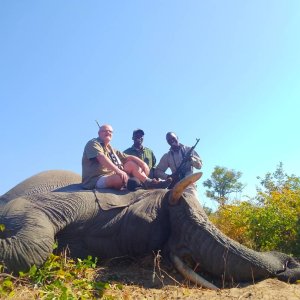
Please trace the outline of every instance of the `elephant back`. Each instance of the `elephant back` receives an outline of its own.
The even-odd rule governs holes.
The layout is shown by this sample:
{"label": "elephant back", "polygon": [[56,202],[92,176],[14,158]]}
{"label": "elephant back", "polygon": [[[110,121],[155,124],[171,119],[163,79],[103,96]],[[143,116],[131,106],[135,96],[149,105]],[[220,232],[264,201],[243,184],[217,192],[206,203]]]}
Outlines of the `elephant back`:
{"label": "elephant back", "polygon": [[37,174],[23,181],[10,190],[6,193],[0,197],[0,206],[5,204],[13,199],[24,196],[28,195],[39,194],[56,190],[57,189],[71,185],[80,184],[81,182],[81,176],[71,171],[61,170],[49,170]]}

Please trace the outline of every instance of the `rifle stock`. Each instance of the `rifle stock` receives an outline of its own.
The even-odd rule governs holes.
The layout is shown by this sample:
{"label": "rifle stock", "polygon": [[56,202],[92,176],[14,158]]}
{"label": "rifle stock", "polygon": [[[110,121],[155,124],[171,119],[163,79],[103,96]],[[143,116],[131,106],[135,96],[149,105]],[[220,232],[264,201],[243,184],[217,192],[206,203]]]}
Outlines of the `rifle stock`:
{"label": "rifle stock", "polygon": [[191,155],[193,151],[197,145],[200,139],[198,138],[196,141],[195,145],[191,147],[184,157],[178,168],[176,170],[171,176],[172,176],[172,181],[168,188],[169,189],[173,188],[177,182],[178,182],[183,178],[185,174],[184,173],[182,177],[182,170],[184,166],[188,161],[191,157]]}

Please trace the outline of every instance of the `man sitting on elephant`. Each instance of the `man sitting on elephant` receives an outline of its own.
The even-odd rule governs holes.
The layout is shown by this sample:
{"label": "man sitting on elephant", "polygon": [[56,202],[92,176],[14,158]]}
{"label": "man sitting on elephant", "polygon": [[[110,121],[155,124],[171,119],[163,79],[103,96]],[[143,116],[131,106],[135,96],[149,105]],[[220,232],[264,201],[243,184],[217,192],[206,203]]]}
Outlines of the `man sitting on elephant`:
{"label": "man sitting on elephant", "polygon": [[[174,186],[174,184],[183,178],[193,173],[194,168],[201,169],[202,165],[202,161],[200,157],[196,151],[191,147],[186,146],[180,143],[177,135],[173,132],[168,132],[166,135],[166,140],[170,147],[169,151],[162,156],[159,163],[155,169],[155,177],[163,179],[171,178],[174,180],[169,188]],[[168,175],[166,172],[167,168],[171,170],[172,174]],[[183,160],[188,159],[185,161]]]}
{"label": "man sitting on elephant", "polygon": [[91,140],[85,146],[82,159],[82,184],[85,189],[104,188],[111,188],[119,190],[126,186],[130,175],[137,178],[145,189],[162,188],[166,188],[170,185],[170,180],[162,181],[158,181],[155,179],[150,179],[148,176],[150,171],[148,165],[143,161],[137,157],[115,150],[111,147],[110,142],[112,139],[113,130],[111,125],[101,125],[98,132],[98,137]]}

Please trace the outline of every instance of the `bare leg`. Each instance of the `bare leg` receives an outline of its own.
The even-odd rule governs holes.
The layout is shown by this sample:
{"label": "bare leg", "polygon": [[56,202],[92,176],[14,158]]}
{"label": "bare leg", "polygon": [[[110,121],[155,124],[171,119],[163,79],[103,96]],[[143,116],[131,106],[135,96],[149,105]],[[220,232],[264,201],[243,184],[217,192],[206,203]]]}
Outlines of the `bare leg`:
{"label": "bare leg", "polygon": [[124,164],[124,171],[128,174],[135,177],[141,181],[141,182],[145,182],[145,181],[148,177],[146,175],[142,170],[136,163],[132,161],[129,161]]}
{"label": "bare leg", "polygon": [[122,181],[120,176],[116,174],[112,174],[114,175],[106,176],[105,179],[105,187],[107,188],[111,188],[119,190],[124,186],[124,183]]}

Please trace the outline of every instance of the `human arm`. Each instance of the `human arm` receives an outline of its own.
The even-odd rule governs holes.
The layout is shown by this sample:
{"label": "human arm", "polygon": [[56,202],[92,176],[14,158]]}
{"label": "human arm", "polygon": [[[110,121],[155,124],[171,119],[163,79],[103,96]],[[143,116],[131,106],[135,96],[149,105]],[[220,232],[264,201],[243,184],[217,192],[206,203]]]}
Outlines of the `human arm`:
{"label": "human arm", "polygon": [[164,179],[164,180],[168,178],[170,176],[164,172],[169,168],[169,167],[167,154],[164,154],[160,160],[158,164],[155,168],[155,173],[154,171],[155,177],[161,178],[159,179]]}
{"label": "human arm", "polygon": [[126,172],[122,170],[109,159],[105,154],[101,153],[99,153],[97,157],[98,162],[103,166],[108,169],[112,171],[121,177],[122,181],[122,182],[126,183],[128,180],[128,176]]}
{"label": "human arm", "polygon": [[200,157],[196,151],[194,150],[192,153],[191,157],[190,161],[191,159],[191,163],[193,167],[197,169],[201,169],[202,167],[202,161]]}

